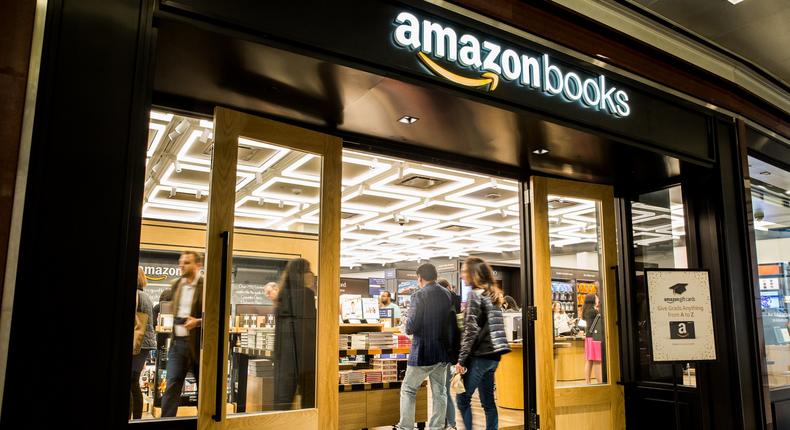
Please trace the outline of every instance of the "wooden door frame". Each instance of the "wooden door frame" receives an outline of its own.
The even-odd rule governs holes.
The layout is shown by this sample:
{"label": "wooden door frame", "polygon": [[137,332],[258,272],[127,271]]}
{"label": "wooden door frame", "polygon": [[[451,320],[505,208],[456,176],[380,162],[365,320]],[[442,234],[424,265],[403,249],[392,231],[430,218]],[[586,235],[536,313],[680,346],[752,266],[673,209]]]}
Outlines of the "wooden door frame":
{"label": "wooden door frame", "polygon": [[579,400],[574,404],[563,402],[563,406],[599,403],[594,400],[607,398],[611,400],[611,420],[614,429],[625,429],[625,417],[623,387],[617,383],[620,379],[619,331],[617,325],[617,288],[614,271],[610,268],[617,265],[616,227],[613,188],[609,186],[541,177],[530,177],[530,196],[532,256],[532,270],[535,305],[538,309],[535,336],[536,351],[535,356],[538,413],[541,417],[541,429],[554,430],[556,426],[556,415],[558,399],[555,388],[555,375],[553,337],[553,324],[551,292],[551,269],[547,196],[551,194],[595,200],[599,202],[599,224],[603,250],[603,261],[599,268],[605,294],[604,301],[606,308],[605,328],[606,366],[607,384],[600,386],[592,386],[561,388],[563,398],[568,397]]}
{"label": "wooden door frame", "polygon": [[219,420],[214,419],[217,393],[227,393],[228,349],[223,347],[221,374],[217,378],[219,347],[229,344],[227,328],[220,336],[220,318],[226,318],[230,311],[230,287],[226,288],[223,309],[220,304],[221,270],[206,270],[203,304],[201,371],[198,408],[198,429],[203,430],[218,430],[259,428],[276,429],[336,429],[338,421],[338,374],[337,345],[339,334],[339,270],[340,210],[342,167],[342,139],[336,137],[221,107],[216,107],[214,113],[214,148],[210,180],[206,267],[222,268],[222,232],[228,232],[225,279],[231,280],[234,222],[236,169],[239,136],[263,140],[297,150],[323,156],[320,195],[319,248],[316,381],[316,407],[294,411],[255,413],[228,418],[226,408],[222,407]]}

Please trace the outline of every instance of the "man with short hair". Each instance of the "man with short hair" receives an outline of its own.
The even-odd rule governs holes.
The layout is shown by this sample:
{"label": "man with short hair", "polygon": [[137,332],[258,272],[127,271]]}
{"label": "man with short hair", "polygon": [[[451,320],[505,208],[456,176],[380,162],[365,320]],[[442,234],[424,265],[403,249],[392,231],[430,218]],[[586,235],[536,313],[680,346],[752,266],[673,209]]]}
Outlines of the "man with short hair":
{"label": "man with short hair", "polygon": [[417,270],[417,277],[420,289],[411,296],[411,305],[404,325],[406,333],[413,335],[412,343],[405,376],[401,386],[400,419],[397,428],[403,430],[412,430],[414,426],[416,395],[424,380],[429,377],[432,399],[432,414],[428,423],[428,430],[440,430],[444,428],[447,398],[446,393],[446,371],[448,363],[453,361],[449,350],[456,322],[449,319],[453,306],[449,291],[436,284],[438,270],[431,264],[423,264]]}
{"label": "man with short hair", "polygon": [[393,316],[396,320],[401,318],[401,310],[399,306],[392,302],[392,297],[389,291],[383,290],[380,294],[380,309],[393,309]]}
{"label": "man with short hair", "polygon": [[167,384],[162,399],[162,417],[176,417],[184,381],[187,373],[191,369],[197,383],[199,375],[199,366],[202,314],[203,310],[202,301],[203,280],[200,274],[200,270],[203,262],[202,255],[194,251],[183,251],[179,259],[179,265],[181,276],[172,286],[174,320],[170,348],[168,352],[166,371]]}
{"label": "man with short hair", "polygon": [[264,295],[273,303],[274,303],[276,299],[279,292],[279,285],[275,282],[270,282],[265,284],[263,288]]}

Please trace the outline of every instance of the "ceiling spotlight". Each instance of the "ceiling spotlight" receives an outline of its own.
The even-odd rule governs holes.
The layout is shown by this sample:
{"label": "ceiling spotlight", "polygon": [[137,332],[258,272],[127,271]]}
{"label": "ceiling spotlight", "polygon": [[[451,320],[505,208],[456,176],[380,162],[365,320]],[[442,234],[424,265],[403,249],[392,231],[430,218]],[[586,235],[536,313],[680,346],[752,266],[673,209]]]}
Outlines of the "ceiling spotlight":
{"label": "ceiling spotlight", "polygon": [[544,148],[538,148],[540,149],[532,150],[533,154],[540,155],[544,155],[550,152],[548,149]]}
{"label": "ceiling spotlight", "polygon": [[197,200],[201,200],[202,198],[202,194],[201,190],[197,189],[199,190],[195,190],[195,195]]}
{"label": "ceiling spotlight", "polygon": [[761,174],[759,175],[770,176],[771,174],[771,172],[769,171],[763,171],[759,173]]}
{"label": "ceiling spotlight", "polygon": [[182,169],[180,163],[176,161],[174,164],[175,166],[175,170],[177,173],[181,173]]}
{"label": "ceiling spotlight", "polygon": [[744,0],[728,0],[731,4],[736,5],[742,2]]}
{"label": "ceiling spotlight", "polygon": [[171,187],[169,195],[170,199],[171,198],[175,197],[177,195],[177,191],[176,187]]}
{"label": "ceiling spotlight", "polygon": [[418,121],[420,119],[417,117],[406,115],[404,115],[397,121],[404,124],[412,124]]}

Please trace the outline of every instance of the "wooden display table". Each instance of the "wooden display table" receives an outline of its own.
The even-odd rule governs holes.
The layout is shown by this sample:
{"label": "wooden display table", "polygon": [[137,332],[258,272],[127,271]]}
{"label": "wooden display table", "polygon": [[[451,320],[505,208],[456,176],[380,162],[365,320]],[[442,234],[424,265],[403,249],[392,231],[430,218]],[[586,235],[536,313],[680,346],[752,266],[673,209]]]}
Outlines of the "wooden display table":
{"label": "wooden display table", "polygon": [[[384,426],[394,426],[399,422],[400,383],[390,383],[385,386],[398,388],[373,388],[384,384],[342,385],[338,398],[339,408],[338,414],[339,418],[339,430],[356,430]],[[416,401],[415,418],[415,423],[426,423],[428,418],[427,413],[428,406],[427,385],[424,383],[417,393]],[[352,388],[352,391],[343,391]]]}
{"label": "wooden display table", "polygon": [[569,337],[561,336],[555,338],[554,347],[555,371],[557,381],[585,381],[585,372],[584,337]]}
{"label": "wooden display table", "polygon": [[496,391],[495,394],[497,405],[504,408],[524,410],[523,361],[523,347],[521,343],[511,343],[510,347],[512,351],[510,353],[502,355],[501,359],[495,374]]}

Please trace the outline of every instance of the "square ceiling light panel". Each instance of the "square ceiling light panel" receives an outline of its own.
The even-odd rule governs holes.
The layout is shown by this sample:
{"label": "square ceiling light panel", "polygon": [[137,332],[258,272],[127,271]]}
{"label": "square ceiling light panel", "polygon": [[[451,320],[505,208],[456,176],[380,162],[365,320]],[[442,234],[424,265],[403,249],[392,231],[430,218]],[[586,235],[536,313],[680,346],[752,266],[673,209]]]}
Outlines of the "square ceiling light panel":
{"label": "square ceiling light panel", "polygon": [[517,205],[518,203],[518,188],[515,182],[493,179],[450,195],[445,198],[449,201],[457,202],[494,208]]}
{"label": "square ceiling light panel", "polygon": [[412,196],[417,196],[425,198],[435,197],[464,187],[472,184],[476,181],[471,177],[441,172],[434,169],[430,169],[411,167],[400,168],[398,172],[394,173],[371,185],[371,189]]}
{"label": "square ceiling light panel", "polygon": [[236,202],[236,211],[237,216],[259,217],[275,219],[289,217],[297,213],[301,210],[301,204],[292,202],[288,202],[276,199],[268,199],[263,197],[247,196]]}
{"label": "square ceiling light panel", "polygon": [[320,184],[316,182],[307,181],[299,179],[276,177],[270,179],[251,193],[254,196],[293,202],[298,202],[310,204],[318,204],[320,199]]}
{"label": "square ceiling light panel", "polygon": [[166,206],[199,210],[205,212],[208,208],[208,196],[206,192],[199,190],[158,185],[152,189],[146,199],[146,203],[154,203],[161,206]]}
{"label": "square ceiling light panel", "polygon": [[426,234],[436,234],[445,237],[455,237],[468,236],[482,233],[494,229],[491,226],[466,223],[455,221],[449,221],[433,226],[432,226],[427,229],[420,231]]}
{"label": "square ceiling light panel", "polygon": [[[203,190],[207,192],[209,190],[210,170],[209,166],[172,162],[165,170],[159,182],[163,185]],[[236,191],[240,190],[255,179],[255,175],[251,173],[238,171],[237,170]]]}
{"label": "square ceiling light panel", "polygon": [[466,223],[483,225],[502,228],[503,227],[510,227],[518,225],[520,222],[518,211],[511,211],[501,208],[482,213],[471,217],[464,218],[462,221]]}
{"label": "square ceiling light panel", "polygon": [[448,202],[442,201],[430,200],[409,210],[403,210],[402,214],[408,216],[412,216],[440,221],[454,220],[466,217],[483,212],[485,209],[481,207],[458,203]]}
{"label": "square ceiling light panel", "polygon": [[392,163],[383,162],[380,158],[372,156],[365,156],[361,154],[348,151],[344,151],[343,155],[342,186],[355,186],[377,177],[391,170]]}
{"label": "square ceiling light panel", "polygon": [[415,230],[425,228],[438,223],[439,221],[433,219],[421,218],[396,214],[395,214],[382,217],[365,224],[366,227],[377,228],[395,232],[401,232]]}
{"label": "square ceiling light panel", "polygon": [[142,216],[145,219],[155,219],[195,223],[206,221],[206,211],[193,208],[165,205],[157,203],[146,203],[143,205]]}
{"label": "square ceiling light panel", "polygon": [[341,210],[348,208],[380,213],[392,212],[417,203],[421,200],[417,198],[399,195],[391,193],[368,190],[364,186],[360,186],[356,189],[351,191],[343,197],[341,205]]}

